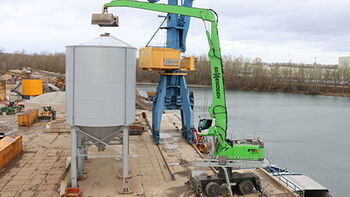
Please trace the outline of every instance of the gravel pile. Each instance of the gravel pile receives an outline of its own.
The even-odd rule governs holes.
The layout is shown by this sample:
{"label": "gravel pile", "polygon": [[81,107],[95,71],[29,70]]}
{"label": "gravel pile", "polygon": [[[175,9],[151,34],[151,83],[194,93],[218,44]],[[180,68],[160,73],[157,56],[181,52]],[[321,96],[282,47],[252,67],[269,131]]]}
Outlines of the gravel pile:
{"label": "gravel pile", "polygon": [[35,97],[31,99],[28,101],[26,101],[30,103],[47,104],[52,104],[50,105],[59,104],[65,104],[65,92],[49,92],[51,93],[46,93]]}

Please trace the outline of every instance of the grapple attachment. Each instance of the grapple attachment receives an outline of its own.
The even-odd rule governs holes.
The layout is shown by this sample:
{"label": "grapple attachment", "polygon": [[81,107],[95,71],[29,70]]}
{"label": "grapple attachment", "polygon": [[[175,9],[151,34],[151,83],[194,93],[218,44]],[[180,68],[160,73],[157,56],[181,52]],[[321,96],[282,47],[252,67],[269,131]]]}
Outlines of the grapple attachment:
{"label": "grapple attachment", "polygon": [[100,14],[92,14],[92,17],[91,24],[95,25],[99,25],[101,27],[118,27],[119,25],[118,16],[113,16],[113,14],[107,13],[102,13]]}

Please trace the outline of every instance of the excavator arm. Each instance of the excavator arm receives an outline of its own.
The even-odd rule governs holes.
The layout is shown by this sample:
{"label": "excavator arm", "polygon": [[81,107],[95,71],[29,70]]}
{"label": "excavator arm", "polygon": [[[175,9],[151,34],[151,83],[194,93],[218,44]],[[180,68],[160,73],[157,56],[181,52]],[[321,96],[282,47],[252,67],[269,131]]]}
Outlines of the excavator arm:
{"label": "excavator arm", "polygon": [[207,9],[187,7],[180,6],[176,6],[165,4],[152,3],[136,1],[124,0],[115,0],[104,5],[103,13],[107,13],[107,8],[112,7],[126,7],[142,9],[174,14],[182,15],[200,19],[211,23],[211,27],[210,32],[206,29],[206,34],[208,41],[210,49],[208,55],[210,61],[211,67],[212,90],[213,96],[213,100],[212,104],[209,108],[210,117],[215,118],[215,125],[210,127],[207,136],[216,136],[219,142],[216,147],[216,154],[229,148],[233,147],[226,143],[227,115],[225,97],[223,78],[223,72],[221,54],[218,33],[217,15],[213,10]]}

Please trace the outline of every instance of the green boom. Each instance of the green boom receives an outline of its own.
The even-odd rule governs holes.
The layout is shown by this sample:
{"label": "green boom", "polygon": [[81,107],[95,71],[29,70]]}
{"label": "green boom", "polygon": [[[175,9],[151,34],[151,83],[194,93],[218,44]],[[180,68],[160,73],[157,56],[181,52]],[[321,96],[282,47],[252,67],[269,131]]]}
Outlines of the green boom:
{"label": "green boom", "polygon": [[[223,72],[221,54],[218,34],[217,21],[217,15],[213,10],[207,9],[187,7],[177,6],[165,4],[143,2],[126,0],[115,0],[105,4],[105,8],[112,7],[128,7],[162,12],[187,16],[198,18],[211,23],[211,33],[206,29],[206,33],[210,49],[208,55],[211,65],[212,90],[213,96],[213,102],[209,109],[210,116],[215,119],[215,125],[209,128],[208,136],[216,136],[219,142],[216,147],[216,156],[227,156],[228,159],[237,159],[260,160],[264,158],[264,151],[261,146],[249,144],[236,146],[230,145],[226,142],[227,118],[223,77]],[[257,152],[250,150],[258,150]]]}

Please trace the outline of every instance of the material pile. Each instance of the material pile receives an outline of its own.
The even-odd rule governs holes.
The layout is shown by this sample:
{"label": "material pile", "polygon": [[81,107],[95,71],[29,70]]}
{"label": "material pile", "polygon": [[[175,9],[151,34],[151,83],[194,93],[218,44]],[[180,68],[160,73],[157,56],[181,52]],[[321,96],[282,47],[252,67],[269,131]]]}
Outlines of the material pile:
{"label": "material pile", "polygon": [[47,104],[51,105],[58,104],[65,104],[65,92],[49,92],[51,93],[46,93],[35,97],[28,101],[26,102],[41,104]]}

